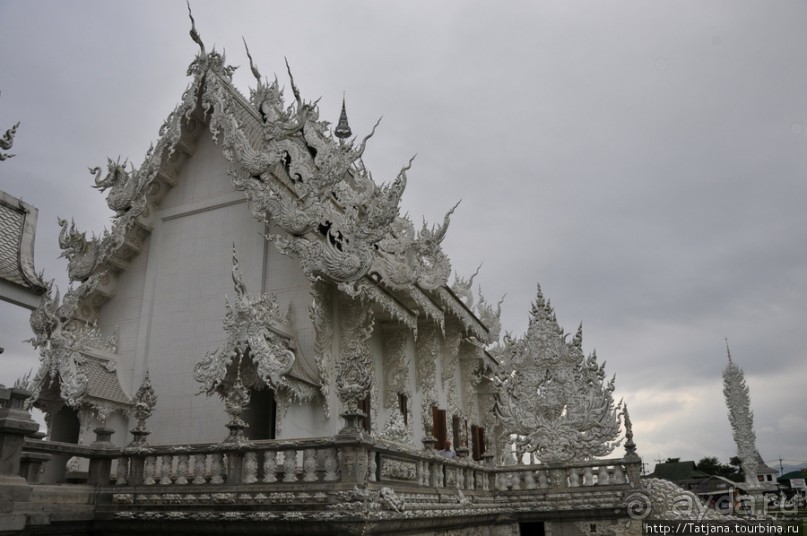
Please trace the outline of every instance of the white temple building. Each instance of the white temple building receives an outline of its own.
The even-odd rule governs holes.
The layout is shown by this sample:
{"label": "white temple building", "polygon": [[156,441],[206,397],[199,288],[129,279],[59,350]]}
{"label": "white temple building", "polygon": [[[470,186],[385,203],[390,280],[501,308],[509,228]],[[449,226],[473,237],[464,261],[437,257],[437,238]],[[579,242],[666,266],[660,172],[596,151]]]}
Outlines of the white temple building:
{"label": "white temple building", "polygon": [[[110,229],[90,238],[65,218],[59,239],[72,285],[62,292],[51,285],[30,318],[41,367],[12,395],[45,411],[49,436],[32,438],[30,420],[16,402],[1,410],[15,417],[0,427],[3,484],[16,499],[0,515],[0,522],[29,533],[102,534],[156,533],[365,534],[638,534],[641,519],[662,513],[639,508],[670,492],[662,482],[643,488],[627,407],[613,399],[614,383],[595,356],[582,354],[582,331],[565,334],[539,287],[526,335],[500,339],[499,307],[472,290],[473,277],[456,276],[442,248],[454,207],[438,223],[416,227],[399,209],[411,161],[386,182],[377,183],[361,161],[369,134],[353,139],[345,108],[333,133],[290,78],[291,96],[284,96],[277,81],[267,82],[248,58],[257,84],[246,97],[232,85],[232,68],[219,53],[207,50],[194,27],[190,33],[201,49],[189,68],[190,84],[140,165],[117,159],[93,170],[94,187],[104,191],[114,215]],[[603,460],[624,444],[625,456]],[[68,512],[53,505],[74,504]]]}

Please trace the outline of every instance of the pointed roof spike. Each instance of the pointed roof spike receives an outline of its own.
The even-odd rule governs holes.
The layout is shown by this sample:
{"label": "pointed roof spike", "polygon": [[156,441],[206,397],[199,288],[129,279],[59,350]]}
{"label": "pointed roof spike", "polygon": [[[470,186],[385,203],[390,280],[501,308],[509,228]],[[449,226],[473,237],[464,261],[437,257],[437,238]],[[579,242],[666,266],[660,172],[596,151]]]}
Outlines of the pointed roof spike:
{"label": "pointed roof spike", "polygon": [[189,0],[186,0],[187,5],[190,19],[192,24],[191,29],[189,33],[191,38],[195,42],[199,45],[201,52],[201,56],[206,54],[205,48],[200,36],[195,27],[195,21],[193,16]]}
{"label": "pointed roof spike", "polygon": [[244,43],[246,51],[249,61],[251,71],[253,75],[256,79],[259,86],[261,85],[261,76],[256,66],[254,65],[252,56],[251,56],[246,40],[242,35],[242,39]]}
{"label": "pointed roof spike", "polygon": [[346,113],[345,96],[343,92],[343,98],[342,107],[340,115],[337,126],[334,131],[335,136],[343,140],[349,138],[352,134],[348,121]]}
{"label": "pointed roof spike", "polygon": [[582,326],[582,322],[581,322],[578,327],[577,331],[572,340],[572,344],[580,348],[582,348],[583,333]]}
{"label": "pointed roof spike", "polygon": [[727,352],[727,355],[729,363],[733,363],[731,356],[729,345],[727,337],[726,336],[725,340]]}
{"label": "pointed roof spike", "polygon": [[[298,107],[302,105],[301,95],[296,85],[290,68],[289,63],[286,57],[284,57],[284,61],[286,65],[287,69],[293,94],[298,104]],[[277,82],[277,78],[275,75],[275,79]]]}

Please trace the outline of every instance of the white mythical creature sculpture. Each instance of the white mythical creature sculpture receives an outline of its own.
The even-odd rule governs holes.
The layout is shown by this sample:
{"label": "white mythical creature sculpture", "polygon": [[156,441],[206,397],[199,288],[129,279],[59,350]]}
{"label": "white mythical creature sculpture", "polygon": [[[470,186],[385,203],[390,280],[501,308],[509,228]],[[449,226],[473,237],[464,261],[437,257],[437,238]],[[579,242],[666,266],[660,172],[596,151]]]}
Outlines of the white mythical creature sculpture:
{"label": "white mythical creature sculpture", "polygon": [[531,453],[543,462],[565,462],[583,460],[610,454],[619,443],[621,403],[615,404],[613,400],[614,378],[606,381],[604,366],[597,363],[596,355],[584,356],[582,350],[582,326],[570,342],[559,326],[551,305],[543,299],[539,286],[537,298],[533,305],[527,334],[516,341],[506,335],[501,351],[504,363],[495,380],[498,386],[495,409],[506,435],[514,441],[518,452]]}
{"label": "white mythical creature sculpture", "polygon": [[[5,132],[5,133],[0,139],[0,149],[4,150],[8,150],[12,148],[15,134],[18,127],[20,123],[18,122]],[[14,156],[14,154],[4,153],[0,152],[0,161],[3,161]]]}
{"label": "white mythical creature sculpture", "polygon": [[88,240],[85,232],[80,232],[76,229],[75,222],[71,220],[69,227],[66,219],[56,218],[61,229],[58,239],[62,252],[61,256],[68,259],[68,275],[71,281],[85,281],[93,274],[104,259],[107,243],[109,239],[109,234],[105,231],[101,238],[93,237]]}
{"label": "white mythical creature sculpture", "polygon": [[138,177],[133,165],[130,165],[131,169],[127,174],[125,168],[128,161],[124,161],[122,165],[119,158],[116,162],[108,158],[107,169],[107,175],[102,181],[101,176],[101,167],[90,168],[89,172],[95,176],[93,187],[103,192],[104,190],[111,189],[107,195],[107,205],[119,216],[131,208],[136,196],[139,192],[139,182]]}

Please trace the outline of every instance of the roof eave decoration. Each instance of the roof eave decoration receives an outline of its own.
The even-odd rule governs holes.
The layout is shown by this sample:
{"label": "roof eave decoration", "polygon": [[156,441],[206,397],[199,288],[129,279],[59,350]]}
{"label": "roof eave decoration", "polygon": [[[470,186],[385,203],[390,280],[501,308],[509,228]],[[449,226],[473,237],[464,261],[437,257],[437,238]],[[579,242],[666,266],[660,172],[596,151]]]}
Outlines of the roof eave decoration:
{"label": "roof eave decoration", "polygon": [[290,373],[296,360],[291,337],[286,335],[276,298],[265,295],[250,298],[239,270],[234,248],[232,274],[236,295],[233,304],[226,300],[226,313],[224,319],[224,328],[228,338],[222,347],[207,354],[194,368],[194,378],[203,385],[203,391],[209,394],[226,391],[238,377],[247,389],[267,387],[276,391],[282,388],[290,389],[286,376]]}
{"label": "roof eave decoration", "polygon": [[597,363],[596,353],[585,357],[582,350],[582,325],[571,341],[558,324],[552,307],[543,297],[539,287],[526,334],[518,340],[506,337],[500,353],[501,369],[495,378],[498,388],[495,410],[506,433],[514,436],[517,452],[532,453],[543,462],[553,463],[585,460],[610,454],[620,442],[618,438],[623,414],[622,402],[615,404],[613,399],[614,379],[606,380],[604,366]]}
{"label": "roof eave decoration", "polygon": [[38,212],[35,207],[5,192],[0,191],[0,230],[3,234],[0,243],[0,248],[4,257],[1,261],[0,280],[13,284],[32,294],[30,308],[37,302],[36,296],[46,293],[47,288],[41,274],[37,274],[34,267],[34,244]]}

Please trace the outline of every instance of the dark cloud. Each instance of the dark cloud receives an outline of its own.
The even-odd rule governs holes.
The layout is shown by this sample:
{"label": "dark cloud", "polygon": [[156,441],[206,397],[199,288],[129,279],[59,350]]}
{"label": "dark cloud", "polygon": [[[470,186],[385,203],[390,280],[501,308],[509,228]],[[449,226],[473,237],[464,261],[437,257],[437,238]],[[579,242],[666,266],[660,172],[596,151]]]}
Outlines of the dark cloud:
{"label": "dark cloud", "polygon": [[[470,274],[484,261],[478,280],[490,301],[505,294],[504,329],[522,332],[539,281],[568,331],[583,320],[586,350],[595,349],[617,376],[618,391],[629,401],[645,458],[718,456],[727,459],[734,452],[719,377],[725,362],[725,336],[749,376],[762,456],[807,461],[803,382],[807,374],[800,335],[807,320],[802,298],[807,292],[807,211],[802,210],[807,191],[807,127],[805,3],[704,2],[626,2],[619,9],[600,3],[421,3],[330,2],[280,3],[195,1],[193,6],[198,28],[208,47],[225,48],[229,62],[242,66],[234,80],[243,91],[253,83],[240,40],[243,34],[263,74],[286,80],[283,58],[287,57],[306,99],[321,97],[321,116],[336,121],[344,90],[353,132],[365,134],[382,114],[382,125],[369,145],[366,162],[377,181],[390,181],[411,155],[418,152],[403,205],[415,220],[437,221],[462,197],[444,246],[460,274]],[[40,207],[36,263],[65,286],[63,262],[57,259],[55,215],[74,216],[80,227],[100,232],[110,216],[85,169],[120,154],[138,163],[187,83],[184,70],[194,54],[184,2],[72,3],[0,3],[1,91],[0,128],[21,119],[15,158],[0,164],[0,187]],[[28,337],[25,315],[3,308],[4,383],[36,364],[31,350],[9,342]]]}

